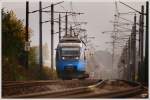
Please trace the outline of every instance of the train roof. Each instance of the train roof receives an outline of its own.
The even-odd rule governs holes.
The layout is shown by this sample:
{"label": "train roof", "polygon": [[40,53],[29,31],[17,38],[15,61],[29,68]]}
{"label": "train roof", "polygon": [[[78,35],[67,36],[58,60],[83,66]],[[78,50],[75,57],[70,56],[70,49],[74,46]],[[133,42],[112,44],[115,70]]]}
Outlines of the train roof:
{"label": "train roof", "polygon": [[59,43],[58,46],[68,46],[66,45],[71,46],[71,45],[74,46],[78,46],[82,47],[84,44],[85,46],[87,45],[83,42],[85,41],[83,41],[79,38],[77,37],[79,36],[71,36],[68,35],[64,36],[62,39],[61,38]]}
{"label": "train roof", "polygon": [[82,43],[80,39],[77,37],[69,37],[65,36],[67,37],[63,37],[60,41],[58,45],[59,47],[68,46],[77,46],[82,47]]}
{"label": "train roof", "polygon": [[60,43],[59,42],[58,47],[83,47],[83,44],[81,43]]}
{"label": "train roof", "polygon": [[77,37],[65,37],[61,39],[60,42],[61,43],[81,43],[81,40]]}

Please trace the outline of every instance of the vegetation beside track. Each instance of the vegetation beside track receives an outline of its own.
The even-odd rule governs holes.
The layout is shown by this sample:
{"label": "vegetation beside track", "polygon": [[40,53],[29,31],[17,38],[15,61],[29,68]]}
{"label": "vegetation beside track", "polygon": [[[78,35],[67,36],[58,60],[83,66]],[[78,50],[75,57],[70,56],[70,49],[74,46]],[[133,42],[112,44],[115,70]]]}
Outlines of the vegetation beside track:
{"label": "vegetation beside track", "polygon": [[[25,66],[26,53],[25,52],[25,36],[26,34],[25,29],[25,25],[24,25],[22,20],[18,19],[14,12],[12,11],[5,11],[3,8],[2,11],[2,80],[4,81],[23,80],[37,80],[46,79],[57,78],[57,76],[55,70],[53,73],[52,70],[48,67],[44,66],[42,70],[39,70],[39,66],[37,62],[36,63],[35,52],[35,48],[31,47],[29,51],[29,67]],[[31,34],[32,32],[30,28],[29,33],[29,37],[31,37]]]}

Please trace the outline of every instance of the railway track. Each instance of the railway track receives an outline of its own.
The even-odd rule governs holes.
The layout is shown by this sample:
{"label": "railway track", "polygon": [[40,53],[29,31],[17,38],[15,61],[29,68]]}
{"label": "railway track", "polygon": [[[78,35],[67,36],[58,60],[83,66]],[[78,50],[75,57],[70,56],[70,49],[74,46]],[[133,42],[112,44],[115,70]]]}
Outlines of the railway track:
{"label": "railway track", "polygon": [[50,91],[63,90],[67,88],[73,88],[81,86],[87,86],[93,84],[94,84],[98,81],[96,80],[92,80],[86,79],[88,80],[52,80],[44,81],[46,80],[42,81],[43,80],[39,81],[7,81],[6,83],[6,81],[2,83],[2,95],[3,97],[15,95],[20,95],[34,93],[46,91]]}
{"label": "railway track", "polygon": [[90,82],[90,84],[95,83],[98,81],[96,80],[92,80],[86,79],[88,80],[48,80],[34,81],[11,81],[3,82],[2,84],[2,88],[6,89],[17,88],[22,88],[23,86],[23,88],[35,86],[49,85],[58,84],[68,84],[75,83],[80,84],[78,83],[84,84],[82,83],[87,84],[85,83],[89,84]]}
{"label": "railway track", "polygon": [[[141,93],[143,90],[142,85],[138,83],[134,82],[127,81],[121,80],[102,80],[104,81],[98,80],[94,80],[93,82],[89,82],[92,80],[84,80],[83,83],[79,82],[79,84],[82,84],[82,85],[75,87],[75,86],[64,88],[66,89],[60,89],[48,91],[44,91],[32,93],[24,94],[20,94],[8,96],[4,96],[4,98],[120,98],[125,97],[123,98],[129,97],[129,98]],[[76,84],[77,80],[75,81],[67,81],[66,84],[64,81],[64,84],[71,85],[67,82],[72,82],[72,84],[73,86],[73,83]],[[84,82],[89,84],[87,84],[85,85]],[[61,82],[60,80],[59,82]]]}

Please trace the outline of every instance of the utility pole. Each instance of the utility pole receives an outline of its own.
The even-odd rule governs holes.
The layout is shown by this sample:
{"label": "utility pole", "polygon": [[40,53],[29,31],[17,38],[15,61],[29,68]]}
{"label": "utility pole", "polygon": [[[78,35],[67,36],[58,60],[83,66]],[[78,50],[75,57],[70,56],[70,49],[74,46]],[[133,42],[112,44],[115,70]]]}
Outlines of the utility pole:
{"label": "utility pole", "polygon": [[133,44],[135,44],[133,42],[134,38],[133,40],[134,36],[133,37],[134,33],[133,32],[134,28],[133,30],[134,26],[132,26],[131,39],[131,67],[130,65],[131,69],[131,79],[133,82],[134,76],[134,66],[133,61],[134,63],[133,59],[134,61],[134,51],[133,46],[134,48]]}
{"label": "utility pole", "polygon": [[113,44],[112,51],[112,72],[111,75],[112,73],[111,78],[113,78],[113,74],[114,70],[113,71],[114,67],[114,63],[115,59],[114,60],[115,52],[115,45],[117,34],[118,32],[117,31],[118,19],[117,14],[118,16],[118,9],[117,2],[115,2],[115,11],[116,9],[114,17],[114,21],[117,22],[117,23],[114,23],[113,28],[115,29],[112,29],[117,32],[115,32],[114,32],[112,36],[113,37],[112,46]]}
{"label": "utility pole", "polygon": [[[114,69],[113,71],[114,68],[114,63],[115,59],[114,58],[115,54],[115,50],[116,46],[115,46],[117,34],[118,32],[117,31],[117,27],[118,23],[114,23],[113,28],[114,28],[113,31],[114,31],[112,35],[112,70],[111,68],[112,72],[111,75],[112,73],[111,78],[112,80],[113,78]],[[118,18],[116,14],[117,14],[117,12],[114,16],[114,21],[118,22]]]}
{"label": "utility pole", "polygon": [[39,5],[39,62],[40,72],[42,70],[43,62],[42,49],[42,2],[40,0]]}
{"label": "utility pole", "polygon": [[143,76],[142,74],[143,72],[142,73],[143,69],[142,71],[143,64],[143,41],[144,27],[144,8],[143,4],[141,8],[141,13],[143,14],[140,15],[139,22],[139,61],[138,74],[138,81],[142,81],[143,77],[142,79]]}
{"label": "utility pole", "polygon": [[53,19],[54,15],[54,6],[55,5],[51,4],[51,67],[53,72],[53,66],[54,68],[53,63],[53,40],[54,36],[53,38],[54,32],[54,17]]}
{"label": "utility pole", "polygon": [[[141,42],[140,40],[141,44],[140,42],[141,50],[140,48],[141,52],[141,55],[140,53],[141,59],[140,57],[141,63],[140,67],[141,65],[141,69],[142,67],[144,64],[143,54],[143,50],[144,46],[143,47],[144,42],[143,44],[144,40],[143,38],[144,36],[144,6],[142,4],[141,10],[142,14],[141,15],[141,31],[140,29],[141,33],[141,40],[140,38]],[[141,76],[143,76],[142,73]],[[141,71],[142,71],[143,70],[141,70]]]}
{"label": "utility pole", "polygon": [[134,17],[134,24],[132,28],[131,39],[131,45],[132,53],[131,51],[132,55],[132,67],[131,65],[132,69],[132,79],[134,82],[135,78],[135,73],[136,59],[136,14]]}
{"label": "utility pole", "polygon": [[145,71],[145,81],[148,85],[148,69],[149,71],[148,66],[149,68],[148,63],[148,59],[149,51],[148,53],[149,48],[148,43],[149,43],[148,38],[149,40],[149,3],[147,0],[146,5],[146,28],[145,41],[145,68],[146,66]]}
{"label": "utility pole", "polygon": [[125,76],[127,81],[128,77],[128,69],[127,65],[128,57],[128,44],[126,42],[125,49],[126,47],[125,52],[125,66],[126,70],[125,68],[126,72],[126,76]]}
{"label": "utility pole", "polygon": [[127,67],[127,79],[128,81],[130,76],[129,72],[130,68],[129,70],[130,66],[129,68],[129,40],[128,40],[126,45],[127,47],[127,58],[126,56],[127,62],[126,61]]}
{"label": "utility pole", "polygon": [[68,24],[68,17],[66,12],[65,19],[65,27],[66,33],[65,31],[65,36],[67,36]]}
{"label": "utility pole", "polygon": [[114,63],[114,59],[115,47],[115,39],[113,39],[112,46],[113,46],[112,49],[112,74],[111,72],[112,76],[111,74],[111,79],[113,79],[113,71]]}
{"label": "utility pole", "polygon": [[141,53],[142,55],[141,51],[142,47],[141,49],[142,46],[141,45],[142,35],[141,30],[142,26],[141,28],[141,23],[142,15],[140,15],[139,20],[139,51],[138,55],[139,55],[138,68],[138,81],[141,81],[141,69],[142,65],[141,67],[142,63],[141,59],[142,61],[141,57]]}
{"label": "utility pole", "polygon": [[136,27],[136,14],[134,17],[134,53],[133,51],[134,55],[133,65],[134,63],[133,67],[134,65],[134,80],[136,80],[136,32],[137,34]]}
{"label": "utility pole", "polygon": [[29,20],[29,3],[30,2],[26,1],[26,39],[25,37],[26,42],[25,46],[25,50],[26,54],[25,52],[26,56],[25,65],[28,70],[29,65],[28,67],[28,46],[27,48],[28,44],[28,40],[29,36],[28,37],[29,31],[28,32]]}
{"label": "utility pole", "polygon": [[61,38],[61,16],[59,12],[59,42]]}
{"label": "utility pole", "polygon": [[74,36],[72,34],[72,26],[70,26],[70,36]]}
{"label": "utility pole", "polygon": [[131,80],[131,56],[132,58],[131,53],[131,37],[130,35],[128,42],[128,70],[129,68],[128,72],[129,70],[128,75],[129,73],[128,77],[129,75],[128,80]]}

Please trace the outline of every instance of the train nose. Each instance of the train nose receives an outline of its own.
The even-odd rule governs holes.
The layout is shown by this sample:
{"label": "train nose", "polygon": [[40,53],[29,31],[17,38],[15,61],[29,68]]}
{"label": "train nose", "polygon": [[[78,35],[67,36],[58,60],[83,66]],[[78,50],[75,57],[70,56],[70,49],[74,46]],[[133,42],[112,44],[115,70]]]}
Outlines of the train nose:
{"label": "train nose", "polygon": [[75,66],[65,66],[64,69],[65,72],[75,72],[77,69],[77,67]]}

